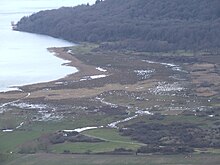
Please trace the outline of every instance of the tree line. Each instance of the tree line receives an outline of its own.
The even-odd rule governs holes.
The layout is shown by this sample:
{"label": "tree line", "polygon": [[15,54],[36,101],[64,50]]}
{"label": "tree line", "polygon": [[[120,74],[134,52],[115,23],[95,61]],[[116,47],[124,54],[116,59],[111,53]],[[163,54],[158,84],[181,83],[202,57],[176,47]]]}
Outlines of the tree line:
{"label": "tree line", "polygon": [[182,123],[174,122],[169,124],[151,123],[148,124],[143,122],[139,122],[131,125],[126,125],[126,129],[120,129],[121,134],[125,136],[129,136],[133,139],[141,142],[147,144],[147,146],[141,147],[138,152],[145,153],[152,153],[157,152],[172,153],[193,152],[193,148],[220,148],[220,139],[219,141],[220,129],[218,128],[210,128],[206,129],[202,128],[197,125],[189,123]]}
{"label": "tree line", "polygon": [[182,1],[176,0],[134,0],[107,0],[103,1],[98,0],[95,4],[91,6],[88,4],[75,7],[63,7],[59,9],[53,10],[42,11],[27,17],[23,17],[17,24],[17,30],[35,33],[44,34],[74,42],[88,42],[105,43],[102,48],[111,49],[128,49],[142,51],[149,51],[153,52],[160,51],[185,50],[215,50],[219,49],[220,43],[220,0],[186,0]]}

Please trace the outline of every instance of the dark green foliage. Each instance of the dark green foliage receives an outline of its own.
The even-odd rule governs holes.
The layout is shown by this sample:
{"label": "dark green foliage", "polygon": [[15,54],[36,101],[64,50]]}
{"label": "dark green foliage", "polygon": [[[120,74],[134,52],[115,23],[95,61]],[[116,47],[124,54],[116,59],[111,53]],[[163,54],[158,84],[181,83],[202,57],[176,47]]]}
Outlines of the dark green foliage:
{"label": "dark green foliage", "polygon": [[32,142],[28,142],[22,145],[19,150],[18,152],[21,154],[32,154],[36,153],[39,148],[38,144],[34,141]]}
{"label": "dark green foliage", "polygon": [[29,17],[22,18],[18,23],[18,30],[50,35],[56,37],[65,39],[71,41],[105,42],[118,41],[117,43],[111,44],[107,43],[101,46],[107,49],[127,49],[143,51],[168,51],[181,49],[184,50],[204,50],[211,49],[217,51],[220,45],[220,0],[185,0],[183,1],[177,0],[107,0],[103,1],[97,0],[96,4],[92,6],[87,5],[83,5],[71,8],[61,8],[57,10],[45,11],[34,14]]}
{"label": "dark green foliage", "polygon": [[[174,148],[175,152],[178,151],[176,147],[180,147],[184,146],[200,148],[207,147],[212,147],[216,148],[220,147],[220,129],[218,128],[203,129],[195,125],[187,123],[172,123],[167,125],[163,124],[153,123],[149,124],[143,123],[136,123],[134,124],[129,126],[125,126],[128,128],[126,129],[122,129],[120,130],[122,134],[126,136],[130,136],[135,140],[148,144],[153,145],[153,147],[147,148],[147,152],[150,150],[154,150],[155,148],[155,152],[159,151],[158,146],[167,146],[172,147],[167,150]],[[162,148],[165,150],[168,148]]]}
{"label": "dark green foliage", "polygon": [[88,142],[93,143],[102,142],[104,141],[97,138],[94,138],[79,134],[80,135],[76,135],[78,136],[68,138],[68,141],[73,142]]}
{"label": "dark green foliage", "polygon": [[157,146],[147,145],[149,146],[144,146],[139,148],[137,151],[137,153],[156,153],[171,154],[176,154],[189,153],[194,151],[191,147],[185,146]]}
{"label": "dark green foliage", "polygon": [[49,137],[50,143],[54,144],[63,143],[66,141],[66,137],[64,136],[62,135],[64,134],[58,133],[60,134],[56,133],[58,134],[54,134]]}
{"label": "dark green foliage", "polygon": [[129,149],[121,148],[117,148],[113,151],[116,152],[120,152],[118,153],[123,152],[133,152],[133,150]]}
{"label": "dark green foliage", "polygon": [[93,143],[98,142],[102,142],[104,141],[97,138],[90,137],[80,134],[77,132],[59,132],[57,133],[51,134],[49,138],[50,143],[53,144],[64,143],[65,141],[74,142],[89,142]]}

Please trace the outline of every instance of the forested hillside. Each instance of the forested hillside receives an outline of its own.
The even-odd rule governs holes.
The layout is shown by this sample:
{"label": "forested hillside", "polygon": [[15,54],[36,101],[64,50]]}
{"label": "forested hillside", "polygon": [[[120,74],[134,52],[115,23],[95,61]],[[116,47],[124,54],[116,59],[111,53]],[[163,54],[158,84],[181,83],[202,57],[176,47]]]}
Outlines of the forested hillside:
{"label": "forested hillside", "polygon": [[[17,30],[43,34],[64,39],[75,42],[79,41],[94,42],[104,42],[103,47],[111,49],[120,48],[130,49],[142,51],[162,51],[185,50],[212,50],[217,51],[220,46],[220,0],[107,0],[103,1],[97,0],[96,4],[91,6],[88,4],[75,7],[62,8],[55,10],[43,11],[21,19],[17,25]],[[109,43],[109,42],[116,41],[118,42]]]}

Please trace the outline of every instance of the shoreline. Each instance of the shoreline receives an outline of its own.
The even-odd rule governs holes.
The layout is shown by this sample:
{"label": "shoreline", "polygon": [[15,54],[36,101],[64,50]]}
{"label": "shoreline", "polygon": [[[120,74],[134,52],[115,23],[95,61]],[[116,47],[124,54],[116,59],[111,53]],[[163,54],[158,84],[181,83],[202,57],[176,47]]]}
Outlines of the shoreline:
{"label": "shoreline", "polygon": [[[127,55],[116,56],[112,55],[110,60],[105,54],[95,52],[91,57],[90,54],[85,54],[85,57],[80,54],[72,52],[72,47],[53,47],[51,48],[47,48],[50,53],[59,58],[67,61],[68,62],[61,64],[76,68],[78,71],[68,75],[66,75],[62,78],[52,81],[20,86],[17,88],[21,90],[16,91],[0,92],[0,96],[1,102],[22,98],[18,95],[25,95],[28,93],[32,93],[28,99],[34,99],[47,101],[50,100],[67,100],[71,99],[92,97],[99,94],[113,90],[134,91],[139,91],[149,89],[157,85],[161,81],[171,81],[172,75],[174,71],[172,68],[178,65],[172,65],[161,60],[161,62],[155,62],[146,60],[138,59],[135,61],[132,59],[127,59]],[[185,67],[191,76],[199,74],[201,78],[192,77],[194,81],[191,82],[200,85],[206,78],[207,72],[209,76],[216,77],[215,86],[211,88],[202,88],[204,91],[194,92],[199,96],[214,96],[219,81],[214,69],[218,65],[203,64],[192,66],[188,64]],[[135,71],[141,71],[147,67],[148,69],[153,67],[164,72],[155,72],[154,77],[140,79],[134,75]],[[201,72],[197,69],[200,68],[207,70],[205,73]],[[129,69],[125,70],[124,66],[125,62]],[[180,80],[172,79],[172,81],[182,81]],[[134,62],[136,66],[131,67]],[[103,59],[107,61],[102,62]],[[109,64],[115,64],[112,66]]]}
{"label": "shoreline", "polygon": [[[69,62],[65,62],[61,64],[61,66],[64,65],[72,67],[76,69],[76,71],[71,72],[73,73],[66,74],[61,77],[56,78],[51,80],[46,81],[38,82],[29,83],[21,85],[15,85],[9,86],[1,91],[0,90],[0,94],[5,93],[5,94],[10,93],[19,93],[24,91],[22,89],[28,86],[32,86],[40,84],[45,84],[49,83],[54,82],[65,79],[68,77],[73,75],[79,72],[79,67],[80,69],[84,67],[81,67],[80,64],[81,62],[79,60],[65,52],[64,51],[65,48],[68,48],[66,47],[53,47],[51,48],[47,48],[48,52],[53,56],[57,56],[56,57]],[[76,64],[77,67],[73,66]],[[75,61],[77,62],[74,62]]]}
{"label": "shoreline", "polygon": [[[75,57],[73,53],[67,53],[69,52],[64,49],[68,49],[70,47],[52,47],[46,49],[53,55],[61,59],[68,61],[68,62],[61,64],[68,66],[76,68],[77,71],[73,73],[64,76],[55,80],[44,82],[30,84],[18,86],[14,86],[11,88],[15,88],[18,90],[12,90],[0,92],[0,98],[1,98],[3,102],[9,100],[19,99],[23,97],[25,95],[30,92],[30,93],[34,92],[43,91],[43,95],[47,96],[47,93],[50,88],[55,88],[59,86],[59,87],[64,88],[65,84],[68,82],[80,82],[84,77],[98,75],[103,74],[103,71],[98,70],[97,68],[98,66],[87,65]],[[33,97],[36,98],[36,97],[37,96]]]}
{"label": "shoreline", "polygon": [[54,81],[56,81],[66,79],[66,80],[70,79],[74,81],[80,81],[80,79],[86,76],[90,76],[98,74],[100,74],[104,73],[100,71],[95,68],[99,66],[96,66],[88,65],[84,63],[78,59],[74,56],[74,53],[68,53],[65,49],[69,47],[64,47],[60,48],[56,47],[51,47],[53,48],[48,48],[48,51],[52,53],[57,57],[61,59],[69,61],[69,62],[62,64],[65,65],[75,67],[77,70],[77,72],[67,75],[64,77],[60,79]]}

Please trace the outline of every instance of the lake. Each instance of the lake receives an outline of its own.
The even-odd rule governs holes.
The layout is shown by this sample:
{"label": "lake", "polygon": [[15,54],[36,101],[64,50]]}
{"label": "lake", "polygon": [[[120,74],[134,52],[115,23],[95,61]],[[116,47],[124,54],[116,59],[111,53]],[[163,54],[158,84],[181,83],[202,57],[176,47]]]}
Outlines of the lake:
{"label": "lake", "polygon": [[[18,88],[12,88],[15,86],[19,86],[36,83],[52,81],[60,78],[64,77],[69,74],[75,73],[77,70],[76,68],[62,65],[62,64],[68,62],[58,58],[52,54],[47,51],[47,47],[62,47],[71,46],[75,44],[59,39],[57,39],[47,36],[27,33],[14,31],[11,28],[11,21],[17,22],[21,18],[24,16],[27,16],[35,12],[42,10],[58,8],[64,6],[73,6],[84,3],[88,2],[89,0],[53,0],[53,4],[50,0],[2,0],[0,3],[0,19],[1,17],[0,26],[0,92],[14,90]],[[96,0],[90,0],[91,4]]]}

